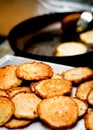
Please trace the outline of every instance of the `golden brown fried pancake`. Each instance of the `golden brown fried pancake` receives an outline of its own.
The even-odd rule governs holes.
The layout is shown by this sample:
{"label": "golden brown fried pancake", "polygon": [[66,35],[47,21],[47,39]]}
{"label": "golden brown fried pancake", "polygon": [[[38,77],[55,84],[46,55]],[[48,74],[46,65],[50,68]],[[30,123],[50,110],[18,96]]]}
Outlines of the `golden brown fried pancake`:
{"label": "golden brown fried pancake", "polygon": [[61,43],[57,46],[56,51],[55,57],[56,56],[70,56],[82,54],[87,52],[87,46],[81,42],[75,42],[71,41],[73,42],[67,42]]}
{"label": "golden brown fried pancake", "polygon": [[13,118],[3,126],[6,126],[4,127],[11,129],[15,129],[25,127],[31,123],[31,120],[27,120],[21,119],[23,120],[19,119]]}
{"label": "golden brown fried pancake", "polygon": [[8,97],[0,96],[0,126],[2,126],[11,119],[12,116],[14,112],[14,104],[13,103]]}
{"label": "golden brown fried pancake", "polygon": [[26,80],[39,80],[46,79],[52,77],[53,73],[52,67],[49,66],[49,65],[42,62],[27,62],[29,63],[24,63],[17,67],[16,73],[19,78]]}
{"label": "golden brown fried pancake", "polygon": [[93,130],[93,110],[91,110],[85,115],[84,119],[84,123],[86,128],[86,130]]}
{"label": "golden brown fried pancake", "polygon": [[30,120],[37,118],[38,116],[37,107],[41,100],[41,99],[36,96],[35,94],[27,92],[20,92],[18,93],[11,98],[15,106],[15,110],[14,114],[15,118],[22,119],[32,119]]}
{"label": "golden brown fried pancake", "polygon": [[79,35],[79,36],[81,40],[82,41],[86,43],[87,44],[93,44],[93,30],[89,30],[89,31],[84,32]]}
{"label": "golden brown fried pancake", "polygon": [[89,81],[83,83],[78,86],[76,90],[76,94],[75,94],[78,99],[79,97],[79,99],[87,101],[87,97],[90,90],[93,89],[93,80]]}
{"label": "golden brown fried pancake", "polygon": [[73,98],[77,104],[79,112],[79,118],[81,118],[87,113],[88,109],[88,104],[82,100],[75,97]]}
{"label": "golden brown fried pancake", "polygon": [[55,128],[61,128],[59,129],[69,128],[74,124],[77,122],[78,116],[78,107],[76,103],[73,99],[73,98],[65,96],[57,96],[55,97],[42,100],[38,107],[38,111],[40,119],[49,125],[50,127]]}
{"label": "golden brown fried pancake", "polygon": [[23,87],[19,86],[21,87],[13,87],[8,90],[8,93],[10,97],[14,96],[16,93],[23,92],[31,92],[29,87]]}
{"label": "golden brown fried pancake", "polygon": [[92,88],[88,94],[87,99],[87,100],[90,105],[93,106],[93,90]]}
{"label": "golden brown fried pancake", "polygon": [[17,67],[17,65],[7,65],[7,66],[0,68],[0,89],[2,89],[6,90],[12,87],[16,87],[20,85],[21,85],[22,81],[22,80],[17,77],[15,72]]}
{"label": "golden brown fried pancake", "polygon": [[38,83],[35,87],[35,94],[41,97],[42,98],[48,98],[56,96],[66,95],[71,94],[72,87],[72,83],[69,81],[62,79],[45,79],[47,80],[43,80]]}
{"label": "golden brown fried pancake", "polygon": [[63,78],[69,80],[74,83],[79,83],[87,80],[93,77],[93,70],[87,67],[75,67],[77,68],[73,68],[66,71],[62,73]]}

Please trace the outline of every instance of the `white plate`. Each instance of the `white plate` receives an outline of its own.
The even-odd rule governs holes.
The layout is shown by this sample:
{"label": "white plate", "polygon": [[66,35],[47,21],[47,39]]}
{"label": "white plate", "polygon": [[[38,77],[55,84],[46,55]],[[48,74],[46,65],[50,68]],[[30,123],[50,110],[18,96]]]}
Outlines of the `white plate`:
{"label": "white plate", "polygon": [[[4,56],[4,57],[0,59],[0,65],[1,67],[6,65],[13,64],[18,64],[18,65],[25,62],[30,61],[38,61],[36,60],[31,59],[20,57],[19,57],[11,55],[8,55]],[[50,130],[50,129],[45,127],[41,122],[38,121],[33,123],[27,127],[18,129],[16,130]],[[58,64],[48,62],[44,62],[48,64],[53,68],[54,72],[61,73],[66,70],[72,68],[71,66],[60,65]],[[68,130],[85,130],[84,122],[85,121],[81,120],[79,121],[78,121],[77,125],[71,129]],[[0,130],[8,130],[8,129],[4,127],[0,127]]]}

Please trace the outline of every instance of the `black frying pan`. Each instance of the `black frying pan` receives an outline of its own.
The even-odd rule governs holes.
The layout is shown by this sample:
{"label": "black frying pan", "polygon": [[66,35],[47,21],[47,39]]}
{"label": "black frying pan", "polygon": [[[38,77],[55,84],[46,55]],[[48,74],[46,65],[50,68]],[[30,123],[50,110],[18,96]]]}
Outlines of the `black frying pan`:
{"label": "black frying pan", "polygon": [[[65,13],[56,13],[45,15],[40,16],[29,19],[24,21],[17,25],[9,32],[8,39],[11,46],[15,53],[15,55],[19,56],[26,57],[43,61],[53,62],[55,63],[67,65],[74,66],[88,66],[92,68],[93,68],[93,63],[92,59],[93,55],[93,51],[89,51],[86,53],[79,55],[72,56],[68,56],[56,57],[52,51],[53,51],[52,48],[54,49],[57,44],[58,43],[67,41],[71,41],[73,39],[77,41],[79,41],[78,35],[79,35],[75,30],[76,23],[79,17],[75,17],[73,20],[73,15],[77,15],[80,16],[81,12],[69,12]],[[56,23],[59,23],[63,25],[61,27],[58,32],[57,30],[52,30],[52,33],[43,30],[46,28]],[[41,53],[39,51],[33,52],[35,46],[42,47],[45,43],[45,47],[43,53],[39,54]],[[87,30],[89,30],[93,28],[93,23],[91,22],[88,27]],[[49,50],[48,46],[52,46],[51,47],[50,53],[51,52],[53,53],[48,54]],[[68,21],[64,22],[67,17]],[[67,16],[71,16],[72,14],[72,17],[71,18]],[[44,52],[47,52],[45,55]]]}

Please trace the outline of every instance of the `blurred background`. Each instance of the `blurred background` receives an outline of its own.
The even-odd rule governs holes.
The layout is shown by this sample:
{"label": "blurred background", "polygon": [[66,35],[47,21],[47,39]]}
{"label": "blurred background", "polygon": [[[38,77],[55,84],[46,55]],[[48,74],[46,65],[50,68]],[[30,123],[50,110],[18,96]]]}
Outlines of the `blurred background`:
{"label": "blurred background", "polygon": [[6,40],[9,33],[13,27],[14,27],[21,22],[30,18],[41,15],[46,14],[57,12],[67,12],[71,11],[86,10],[90,10],[93,4],[93,0],[0,0],[0,57],[4,56],[6,54],[14,54],[10,47],[9,43]]}
{"label": "blurred background", "polygon": [[13,27],[20,22],[24,20],[30,18],[28,17],[32,17],[35,16],[35,12],[34,11],[37,6],[37,4],[36,0],[0,0],[0,35],[7,35],[11,29]]}
{"label": "blurred background", "polygon": [[[91,4],[92,6],[93,0],[0,0],[0,35],[7,35],[9,32],[15,25],[24,20],[32,17],[46,13],[54,12],[59,11],[57,12],[62,11],[60,12],[64,11],[68,11],[80,9],[80,10],[83,9],[87,9],[91,8],[86,5]],[[78,3],[74,5],[75,4],[71,3],[73,1]],[[80,5],[80,3],[83,3],[83,5]],[[58,9],[57,7],[58,5]],[[69,3],[66,3],[67,2]]]}

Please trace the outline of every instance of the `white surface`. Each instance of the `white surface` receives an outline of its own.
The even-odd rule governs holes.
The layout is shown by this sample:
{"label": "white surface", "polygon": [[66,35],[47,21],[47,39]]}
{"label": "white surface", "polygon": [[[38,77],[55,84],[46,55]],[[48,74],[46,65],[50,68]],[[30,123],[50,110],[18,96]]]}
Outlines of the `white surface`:
{"label": "white surface", "polygon": [[[18,65],[24,62],[30,61],[34,61],[34,60],[26,58],[18,57],[10,55],[8,55],[4,56],[4,57],[0,59],[0,66],[3,66],[11,64],[18,64]],[[18,130],[50,130],[50,129],[45,127],[41,122],[38,121],[33,123],[27,127],[20,129],[22,128],[19,129],[15,129]],[[44,62],[50,65],[52,67],[53,67],[54,72],[62,73],[64,71],[73,67],[62,65],[57,64],[46,62]],[[85,130],[84,124],[83,120],[80,120],[77,124],[76,126],[71,129],[68,130]],[[4,127],[0,127],[0,130],[10,130]]]}

